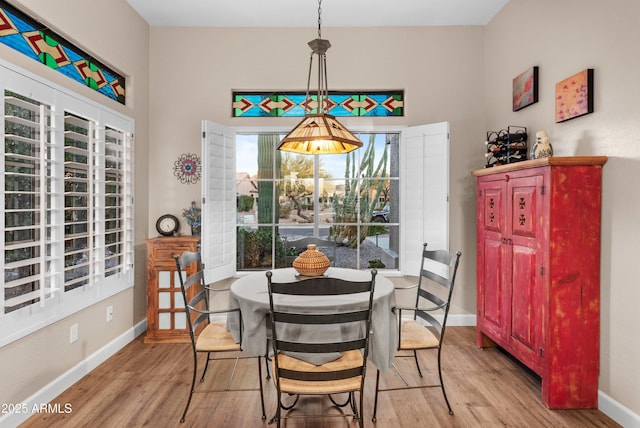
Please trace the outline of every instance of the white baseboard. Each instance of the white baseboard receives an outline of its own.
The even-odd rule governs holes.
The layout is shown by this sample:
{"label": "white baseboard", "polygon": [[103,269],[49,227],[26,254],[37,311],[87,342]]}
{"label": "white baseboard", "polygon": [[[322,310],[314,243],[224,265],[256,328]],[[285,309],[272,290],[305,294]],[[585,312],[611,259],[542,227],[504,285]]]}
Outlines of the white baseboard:
{"label": "white baseboard", "polygon": [[640,428],[640,416],[618,402],[608,395],[601,391],[598,391],[598,409],[619,424],[626,428]]}
{"label": "white baseboard", "polygon": [[477,322],[476,321],[477,319],[475,314],[452,314],[450,313],[448,317],[447,326],[476,326]]}
{"label": "white baseboard", "polygon": [[[59,395],[125,346],[146,330],[146,320],[143,320],[97,351],[61,375],[52,382],[37,392],[20,404],[21,410],[25,410],[25,412],[18,412],[8,413],[0,417],[0,427],[16,427],[27,420],[30,417],[43,405],[45,406],[53,400]],[[65,403],[55,403],[61,407],[55,410],[63,412],[69,409],[65,409]]]}

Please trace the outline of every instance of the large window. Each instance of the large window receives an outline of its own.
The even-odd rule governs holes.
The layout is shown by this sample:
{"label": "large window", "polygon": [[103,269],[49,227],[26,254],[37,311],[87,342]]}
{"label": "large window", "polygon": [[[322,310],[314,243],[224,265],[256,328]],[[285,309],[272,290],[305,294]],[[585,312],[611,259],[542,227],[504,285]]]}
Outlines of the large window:
{"label": "large window", "polygon": [[275,147],[281,136],[277,134],[245,134],[219,124],[203,120],[202,127],[203,177],[202,184],[202,250],[206,277],[213,282],[234,276],[237,271],[285,267],[293,257],[290,242],[297,237],[310,236],[335,240],[341,253],[334,258],[336,266],[364,269],[374,266],[414,276],[420,267],[422,245],[426,241],[431,248],[448,248],[449,186],[449,122],[443,122],[404,128],[399,133],[359,133],[365,146],[347,155],[297,156],[277,151]]}
{"label": "large window", "polygon": [[0,84],[3,96],[4,116],[1,137],[3,141],[2,173],[3,235],[2,241],[4,282],[2,300],[0,345],[131,286],[133,259],[133,220],[132,121],[105,108],[58,89],[0,63]]}
{"label": "large window", "polygon": [[310,236],[335,241],[337,245],[334,266],[361,269],[370,267],[398,269],[399,223],[399,134],[371,133],[357,135],[365,143],[362,149],[343,155],[330,155],[306,156],[275,150],[283,135],[273,134],[240,134],[236,136],[237,250],[237,270],[266,269],[290,266],[292,259],[302,250],[291,244],[297,239]]}

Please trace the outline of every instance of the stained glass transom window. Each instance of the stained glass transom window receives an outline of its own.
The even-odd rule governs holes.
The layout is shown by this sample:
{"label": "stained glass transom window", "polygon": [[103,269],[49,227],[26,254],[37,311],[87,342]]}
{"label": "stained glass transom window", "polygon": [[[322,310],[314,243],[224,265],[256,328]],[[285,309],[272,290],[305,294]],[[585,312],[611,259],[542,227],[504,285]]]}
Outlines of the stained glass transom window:
{"label": "stained glass transom window", "polygon": [[29,57],[51,68],[82,84],[91,88],[120,103],[125,105],[125,78],[111,70],[92,57],[44,26],[8,4],[4,1],[0,1],[0,42]]}
{"label": "stained glass transom window", "polygon": [[[318,108],[317,95],[311,95],[307,98],[306,92],[233,92],[232,107],[232,117],[301,117],[308,113],[316,113]],[[324,111],[336,117],[364,116],[404,116],[404,91],[334,92],[330,91]]]}

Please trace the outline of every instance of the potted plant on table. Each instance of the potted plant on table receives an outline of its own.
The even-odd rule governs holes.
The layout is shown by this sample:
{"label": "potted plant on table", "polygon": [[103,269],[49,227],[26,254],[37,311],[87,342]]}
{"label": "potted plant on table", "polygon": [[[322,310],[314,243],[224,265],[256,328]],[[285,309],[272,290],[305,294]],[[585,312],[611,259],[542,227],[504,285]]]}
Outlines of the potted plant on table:
{"label": "potted plant on table", "polygon": [[188,209],[183,209],[183,216],[191,228],[191,234],[194,236],[200,236],[201,232],[201,208],[197,207],[196,202],[192,200],[191,205]]}

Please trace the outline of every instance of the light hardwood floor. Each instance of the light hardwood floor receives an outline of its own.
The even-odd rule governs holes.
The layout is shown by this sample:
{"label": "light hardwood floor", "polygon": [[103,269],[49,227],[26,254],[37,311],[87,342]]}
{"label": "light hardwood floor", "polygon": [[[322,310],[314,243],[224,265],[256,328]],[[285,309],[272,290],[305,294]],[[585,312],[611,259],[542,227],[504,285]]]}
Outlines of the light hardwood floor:
{"label": "light hardwood floor", "polygon": [[[204,392],[195,394],[184,425],[179,422],[190,384],[192,356],[189,344],[163,344],[145,345],[139,337],[54,400],[51,404],[71,405],[72,411],[67,414],[42,414],[31,417],[22,427],[138,427],[269,427],[268,423],[260,418],[259,392]],[[475,329],[471,327],[449,327],[443,352],[443,370],[448,396],[455,414],[449,415],[440,390],[436,388],[382,393],[379,400],[377,424],[371,422],[376,370],[372,365],[367,372],[364,417],[365,426],[381,428],[460,427],[620,427],[599,410],[547,410],[540,401],[540,381],[538,377],[496,348],[478,349],[475,345]],[[358,423],[350,418],[321,417],[311,419],[290,419],[282,426],[313,428],[356,427]],[[202,389],[214,389],[226,383],[232,362],[226,361],[211,365],[204,383],[197,385]],[[240,360],[233,384],[257,388],[257,360]],[[323,413],[334,412],[327,399],[312,397],[301,399],[296,408],[302,412]],[[405,376],[412,380],[418,378],[414,363],[408,358],[399,358],[396,363]],[[269,380],[266,384],[266,405],[268,419],[275,409],[275,389]],[[422,356],[423,372],[435,373],[435,352]],[[395,384],[400,378],[392,370],[382,373],[386,385]]]}

